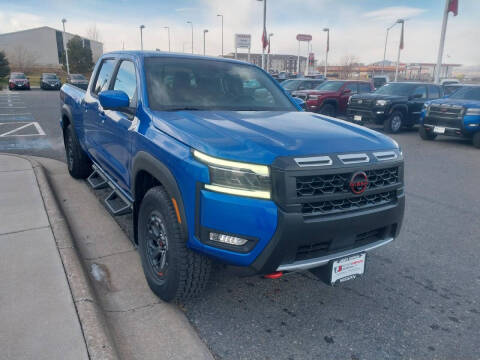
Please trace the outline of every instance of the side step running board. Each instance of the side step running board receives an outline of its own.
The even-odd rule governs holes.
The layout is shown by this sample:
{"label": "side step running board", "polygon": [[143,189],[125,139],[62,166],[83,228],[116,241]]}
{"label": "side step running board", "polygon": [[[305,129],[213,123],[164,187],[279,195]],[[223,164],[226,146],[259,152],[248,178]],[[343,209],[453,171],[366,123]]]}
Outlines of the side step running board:
{"label": "side step running board", "polygon": [[110,213],[115,216],[125,215],[131,212],[133,207],[133,202],[129,199],[127,195],[123,193],[121,189],[117,187],[113,180],[98,166],[95,164],[93,164],[93,170],[92,174],[88,177],[87,181],[93,189],[100,189],[109,186],[112,190],[107,196],[104,201],[107,208]]}

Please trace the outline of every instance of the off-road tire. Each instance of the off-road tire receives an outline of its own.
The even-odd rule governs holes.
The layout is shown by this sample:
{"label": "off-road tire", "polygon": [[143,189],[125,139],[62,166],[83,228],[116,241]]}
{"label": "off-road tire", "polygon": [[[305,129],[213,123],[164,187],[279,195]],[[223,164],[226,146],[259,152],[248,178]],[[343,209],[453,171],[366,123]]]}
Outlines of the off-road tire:
{"label": "off-road tire", "polygon": [[[143,270],[148,284],[152,291],[164,301],[182,301],[199,295],[204,289],[209,279],[211,264],[210,259],[187,248],[187,237],[178,221],[177,216],[170,197],[161,185],[148,190],[141,203],[138,218],[138,241]],[[149,226],[153,218],[160,220],[166,236],[162,238],[167,245],[166,255],[166,267],[159,269],[154,267],[159,264],[153,265],[151,250],[153,235]]]}
{"label": "off-road tire", "polygon": [[78,140],[74,130],[72,124],[69,124],[64,131],[64,144],[66,153],[67,167],[69,172],[71,176],[77,179],[84,179],[88,177],[92,172],[91,161],[81,147]]}
{"label": "off-road tire", "polygon": [[328,103],[323,105],[322,106],[319,111],[319,113],[327,116],[334,117],[335,117],[336,113],[336,110],[334,105]]}
{"label": "off-road tire", "polygon": [[480,132],[476,132],[473,136],[472,141],[473,145],[477,148],[480,148]]}
{"label": "off-road tire", "polygon": [[401,129],[403,125],[403,113],[399,111],[393,111],[393,113],[385,120],[384,125],[384,130],[385,132],[395,134],[393,133],[398,133]]}
{"label": "off-road tire", "polygon": [[433,131],[430,132],[426,131],[425,127],[421,125],[419,129],[419,136],[424,140],[431,141],[435,139],[437,135],[433,133]]}

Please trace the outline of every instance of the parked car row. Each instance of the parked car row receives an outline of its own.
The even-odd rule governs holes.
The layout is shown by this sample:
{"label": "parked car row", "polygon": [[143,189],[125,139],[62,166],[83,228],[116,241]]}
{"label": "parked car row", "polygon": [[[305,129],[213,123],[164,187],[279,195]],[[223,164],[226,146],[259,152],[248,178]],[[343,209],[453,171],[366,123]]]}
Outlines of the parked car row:
{"label": "parked car row", "polygon": [[[22,90],[20,89],[31,90],[30,79],[22,72],[11,72],[9,79],[9,90]],[[40,88],[44,90],[59,90],[62,85],[60,78],[54,73],[42,73],[40,79]],[[84,76],[80,74],[71,74],[67,76],[67,83],[76,86],[85,90],[88,86],[88,79]]]}

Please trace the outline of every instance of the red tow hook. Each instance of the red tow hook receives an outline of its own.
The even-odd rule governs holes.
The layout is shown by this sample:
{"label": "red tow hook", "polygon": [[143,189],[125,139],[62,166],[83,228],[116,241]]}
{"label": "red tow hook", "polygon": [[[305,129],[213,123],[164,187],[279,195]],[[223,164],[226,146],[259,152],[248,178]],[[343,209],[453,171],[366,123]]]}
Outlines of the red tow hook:
{"label": "red tow hook", "polygon": [[272,272],[274,273],[264,275],[264,278],[269,279],[278,279],[282,277],[283,276],[283,272],[279,271],[275,272]]}

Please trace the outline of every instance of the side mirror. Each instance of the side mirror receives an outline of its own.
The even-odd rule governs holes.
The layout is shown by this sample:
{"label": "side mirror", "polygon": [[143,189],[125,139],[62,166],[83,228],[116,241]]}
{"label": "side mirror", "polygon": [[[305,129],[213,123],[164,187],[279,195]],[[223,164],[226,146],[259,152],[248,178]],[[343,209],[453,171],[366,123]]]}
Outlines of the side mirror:
{"label": "side mirror", "polygon": [[410,95],[410,99],[417,99],[422,98],[422,94],[415,94],[411,96]]}
{"label": "side mirror", "polygon": [[293,97],[294,100],[297,104],[298,105],[304,109],[305,109],[305,101],[302,99],[297,97]]}
{"label": "side mirror", "polygon": [[106,110],[118,110],[122,108],[128,108],[130,104],[129,97],[125,92],[118,90],[106,90],[99,93],[99,100],[102,107]]}
{"label": "side mirror", "polygon": [[343,94],[350,94],[352,92],[351,89],[344,89],[343,92]]}

